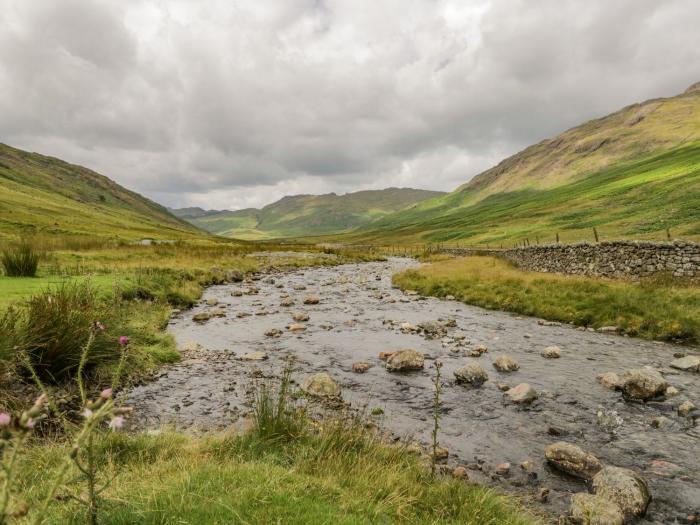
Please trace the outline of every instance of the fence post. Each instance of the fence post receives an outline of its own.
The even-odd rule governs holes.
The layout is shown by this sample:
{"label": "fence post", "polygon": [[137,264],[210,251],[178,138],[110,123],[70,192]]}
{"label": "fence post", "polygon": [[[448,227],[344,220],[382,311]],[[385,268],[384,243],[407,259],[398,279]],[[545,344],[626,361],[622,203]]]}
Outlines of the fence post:
{"label": "fence post", "polygon": [[593,231],[595,239],[595,242],[598,243],[599,241],[599,236],[596,228],[594,227],[593,226]]}
{"label": "fence post", "polygon": [[556,232],[556,243],[558,244],[560,243],[559,232]]}
{"label": "fence post", "polygon": [[669,228],[666,228],[666,233],[668,242],[669,241],[673,240],[672,239],[671,235],[670,230]]}

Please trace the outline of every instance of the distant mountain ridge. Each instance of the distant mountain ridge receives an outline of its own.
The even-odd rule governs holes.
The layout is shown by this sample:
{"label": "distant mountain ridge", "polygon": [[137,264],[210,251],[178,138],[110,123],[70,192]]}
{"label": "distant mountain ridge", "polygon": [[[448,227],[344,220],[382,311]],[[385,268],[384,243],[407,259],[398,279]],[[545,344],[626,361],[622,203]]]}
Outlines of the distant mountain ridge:
{"label": "distant mountain ridge", "polygon": [[74,234],[83,234],[134,239],[146,237],[161,238],[177,238],[202,234],[190,224],[174,216],[164,207],[142,196],[87,168],[69,163],[56,158],[22,150],[0,143],[0,236],[14,236],[19,233]]}
{"label": "distant mountain ridge", "polygon": [[251,208],[233,211],[206,210],[196,207],[170,210],[177,216],[190,222],[200,228],[218,235],[251,240],[260,239],[322,235],[341,233],[370,223],[386,215],[413,205],[427,199],[446,195],[442,192],[404,188],[388,188],[381,190],[369,190],[339,195],[332,193],[321,195],[312,195],[308,194],[287,196],[260,209]]}
{"label": "distant mountain ridge", "polygon": [[668,227],[676,235],[686,238],[700,238],[700,81],[675,97],[654,99],[631,105],[607,116],[592,120],[527,148],[480,174],[447,195],[425,201],[412,208],[389,215],[346,236],[347,240],[380,241],[387,240],[413,242],[462,240],[471,243],[498,243],[540,239],[552,240],[560,231],[565,241],[592,239],[591,228],[596,227],[609,238],[663,238]]}

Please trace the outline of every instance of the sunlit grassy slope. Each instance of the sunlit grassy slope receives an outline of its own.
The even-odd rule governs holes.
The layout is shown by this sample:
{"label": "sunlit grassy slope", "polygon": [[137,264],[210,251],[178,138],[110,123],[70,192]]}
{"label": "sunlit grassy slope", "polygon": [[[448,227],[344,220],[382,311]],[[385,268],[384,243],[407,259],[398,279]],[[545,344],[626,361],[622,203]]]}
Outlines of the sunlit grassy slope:
{"label": "sunlit grassy slope", "polygon": [[175,210],[175,213],[203,229],[220,235],[250,240],[330,234],[346,231],[371,222],[391,213],[398,211],[423,200],[443,195],[445,193],[405,188],[390,188],[382,190],[363,191],[341,195],[332,194],[318,195],[304,195],[288,196],[261,209],[248,209],[235,211],[207,212],[197,209]]}
{"label": "sunlit grassy slope", "polygon": [[586,123],[549,140],[537,144],[505,160],[448,195],[422,202],[410,208],[385,217],[347,236],[345,240],[396,241],[460,241],[497,244],[528,238],[550,240],[559,232],[564,242],[591,238],[594,225],[606,238],[664,238],[666,228],[670,228],[674,236],[700,239],[700,85],[695,85],[677,97],[653,100],[631,106],[609,116]]}
{"label": "sunlit grassy slope", "polygon": [[52,235],[84,234],[131,239],[147,237],[170,239],[203,235],[189,224],[173,216],[163,207],[115,183],[109,179],[86,168],[70,164],[58,159],[24,151],[0,144],[0,237],[12,237],[22,233],[40,233]]}

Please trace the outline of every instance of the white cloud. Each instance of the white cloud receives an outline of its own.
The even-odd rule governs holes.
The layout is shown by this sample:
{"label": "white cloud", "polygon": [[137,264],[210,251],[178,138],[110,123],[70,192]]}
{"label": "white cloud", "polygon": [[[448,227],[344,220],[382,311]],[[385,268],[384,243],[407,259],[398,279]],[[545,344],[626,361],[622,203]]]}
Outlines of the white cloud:
{"label": "white cloud", "polygon": [[561,0],[479,0],[287,0],[280,2],[217,0],[132,0],[123,3],[104,0],[0,0],[0,141],[90,166],[127,186],[169,205],[204,205],[208,207],[260,206],[289,193],[338,192],[398,185],[449,190],[516,150],[585,120],[646,98],[676,94],[700,77],[700,33],[696,29],[700,6],[695,0],[621,0],[616,2]]}

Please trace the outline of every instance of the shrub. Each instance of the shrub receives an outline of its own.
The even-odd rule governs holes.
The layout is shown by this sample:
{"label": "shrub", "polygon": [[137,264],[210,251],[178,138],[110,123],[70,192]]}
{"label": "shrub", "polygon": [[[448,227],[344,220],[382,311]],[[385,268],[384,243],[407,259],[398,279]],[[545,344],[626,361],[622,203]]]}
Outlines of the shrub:
{"label": "shrub", "polygon": [[[87,282],[83,283],[66,284],[31,297],[24,308],[10,307],[0,322],[0,357],[12,354],[16,349],[22,352],[36,372],[42,379],[56,382],[65,379],[75,373],[80,362],[82,351],[97,321],[109,322],[105,318],[107,313],[91,285]],[[97,333],[85,365],[86,371],[106,359],[116,358],[118,355],[114,348],[114,343],[101,333]]]}
{"label": "shrub", "polygon": [[33,244],[26,240],[22,240],[17,244],[4,249],[1,258],[6,275],[10,277],[35,277],[37,271],[39,259],[39,255]]}

